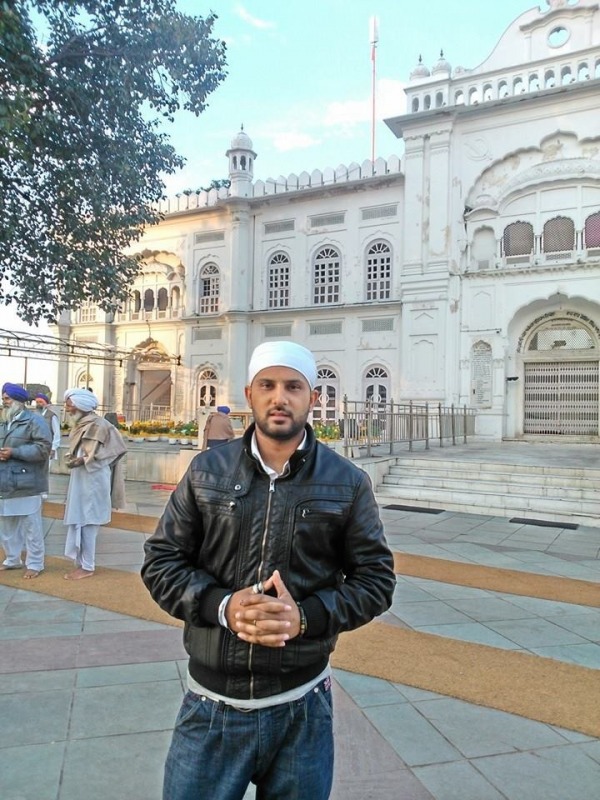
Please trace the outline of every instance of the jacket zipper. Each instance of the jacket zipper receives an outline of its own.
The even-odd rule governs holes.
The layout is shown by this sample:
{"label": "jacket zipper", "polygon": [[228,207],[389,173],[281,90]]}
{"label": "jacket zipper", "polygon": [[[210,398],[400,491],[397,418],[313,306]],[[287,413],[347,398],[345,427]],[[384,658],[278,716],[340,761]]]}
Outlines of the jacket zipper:
{"label": "jacket zipper", "polygon": [[[260,560],[259,566],[257,572],[257,582],[261,580],[261,576],[264,562],[264,556],[269,526],[272,496],[275,490],[275,481],[270,479],[269,491],[265,521],[261,543]],[[254,676],[252,670],[252,662],[254,646],[252,643],[249,648],[248,659],[248,667],[250,675],[250,699],[254,699]]]}

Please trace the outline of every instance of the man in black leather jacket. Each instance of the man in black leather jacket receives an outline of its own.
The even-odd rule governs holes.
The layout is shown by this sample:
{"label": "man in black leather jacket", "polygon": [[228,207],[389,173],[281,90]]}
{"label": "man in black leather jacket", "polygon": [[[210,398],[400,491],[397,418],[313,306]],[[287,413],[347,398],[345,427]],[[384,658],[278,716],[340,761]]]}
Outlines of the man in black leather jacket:
{"label": "man in black leather jacket", "polygon": [[290,342],[270,342],[257,347],[250,362],[246,396],[255,420],[242,438],[198,455],[173,494],[153,536],[146,542],[142,578],[160,607],[185,622],[184,643],[189,654],[188,689],[177,721],[165,771],[164,800],[189,800],[206,796],[214,800],[241,800],[250,782],[259,785],[260,796],[272,800],[326,800],[330,793],[333,768],[332,720],[329,658],[339,633],[365,624],[390,607],[395,583],[393,564],[368,476],[353,464],[317,442],[307,420],[315,402],[316,363],[309,350]]}

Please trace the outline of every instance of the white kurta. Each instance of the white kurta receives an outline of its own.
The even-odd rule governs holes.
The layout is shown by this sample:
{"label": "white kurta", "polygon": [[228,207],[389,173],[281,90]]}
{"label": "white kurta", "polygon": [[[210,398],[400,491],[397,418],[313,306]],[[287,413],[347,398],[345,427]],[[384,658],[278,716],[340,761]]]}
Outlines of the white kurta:
{"label": "white kurta", "polygon": [[105,462],[93,461],[88,465],[81,466],[71,470],[65,508],[64,522],[68,525],[103,525],[111,521],[111,467]]}

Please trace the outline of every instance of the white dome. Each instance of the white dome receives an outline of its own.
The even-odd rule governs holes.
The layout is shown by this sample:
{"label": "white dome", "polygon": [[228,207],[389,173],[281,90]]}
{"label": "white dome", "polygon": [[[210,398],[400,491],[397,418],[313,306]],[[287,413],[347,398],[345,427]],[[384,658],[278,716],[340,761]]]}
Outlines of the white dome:
{"label": "white dome", "polygon": [[430,71],[422,62],[422,57],[420,54],[418,64],[412,71],[410,74],[410,80],[428,77],[430,76]]}
{"label": "white dome", "polygon": [[444,57],[443,50],[441,50],[439,59],[433,67],[432,70],[432,75],[441,73],[445,73],[450,74],[451,70],[451,66],[448,61]]}
{"label": "white dome", "polygon": [[242,128],[233,138],[231,142],[230,149],[240,149],[253,150],[253,145],[252,141]]}

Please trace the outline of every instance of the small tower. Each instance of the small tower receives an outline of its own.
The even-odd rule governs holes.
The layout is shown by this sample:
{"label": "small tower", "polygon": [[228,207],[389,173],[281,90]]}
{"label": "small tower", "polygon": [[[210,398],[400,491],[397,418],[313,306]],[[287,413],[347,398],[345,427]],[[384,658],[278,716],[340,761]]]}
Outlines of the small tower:
{"label": "small tower", "polygon": [[253,163],[257,156],[253,149],[253,144],[251,138],[244,132],[242,124],[240,131],[234,137],[226,154],[229,159],[229,178],[231,183],[229,192],[230,196],[247,197],[251,195],[251,186],[253,179]]}

